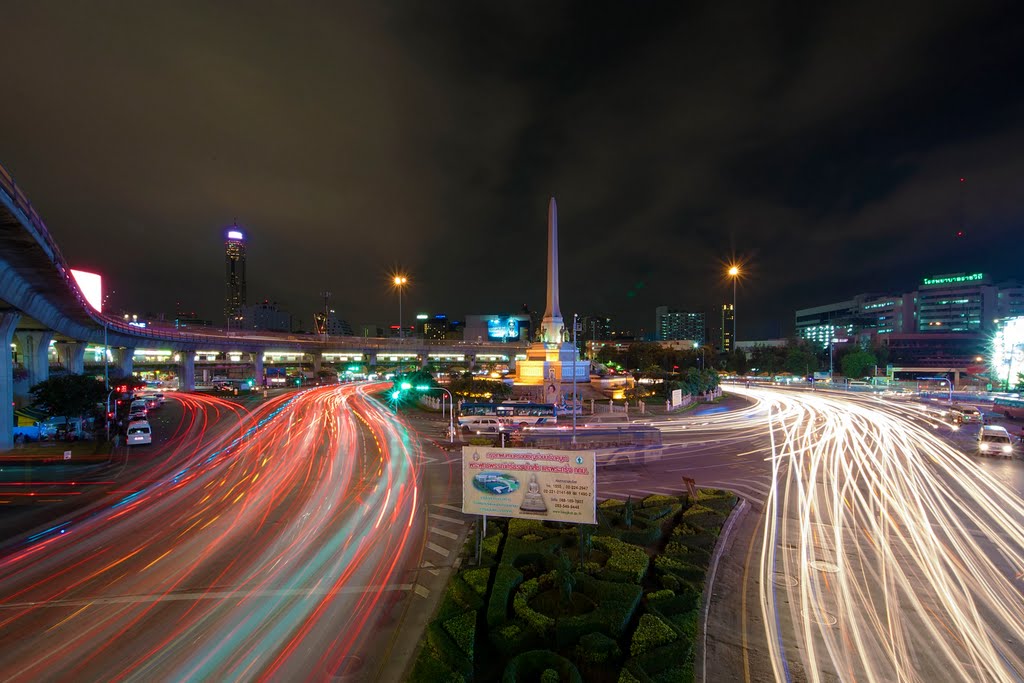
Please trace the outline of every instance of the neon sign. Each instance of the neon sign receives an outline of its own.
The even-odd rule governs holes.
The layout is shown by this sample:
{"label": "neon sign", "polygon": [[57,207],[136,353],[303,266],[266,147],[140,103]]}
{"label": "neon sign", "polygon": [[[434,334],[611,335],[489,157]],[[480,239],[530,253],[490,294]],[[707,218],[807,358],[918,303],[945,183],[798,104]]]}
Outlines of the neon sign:
{"label": "neon sign", "polygon": [[232,230],[227,233],[227,238],[231,240],[243,240],[243,236],[242,232],[236,230]]}
{"label": "neon sign", "polygon": [[982,281],[985,277],[983,273],[974,273],[972,274],[966,274],[944,275],[931,278],[925,278],[921,281],[923,286],[932,286],[950,284],[956,284]]}

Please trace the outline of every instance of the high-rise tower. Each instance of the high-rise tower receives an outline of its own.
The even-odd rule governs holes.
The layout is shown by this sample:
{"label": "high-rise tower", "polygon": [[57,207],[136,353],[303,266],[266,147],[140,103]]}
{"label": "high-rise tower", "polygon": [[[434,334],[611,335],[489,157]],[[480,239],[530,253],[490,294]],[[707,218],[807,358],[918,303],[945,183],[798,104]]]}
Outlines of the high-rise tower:
{"label": "high-rise tower", "polygon": [[226,267],[225,294],[225,316],[228,321],[238,320],[241,313],[241,308],[246,305],[246,258],[245,237],[242,231],[236,225],[226,231],[225,242],[225,263]]}

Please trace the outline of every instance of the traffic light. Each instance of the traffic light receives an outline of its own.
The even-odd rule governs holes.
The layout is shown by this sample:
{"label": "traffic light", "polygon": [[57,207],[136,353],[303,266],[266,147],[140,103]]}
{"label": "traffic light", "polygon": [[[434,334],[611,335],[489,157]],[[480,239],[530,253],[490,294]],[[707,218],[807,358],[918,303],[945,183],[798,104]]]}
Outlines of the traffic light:
{"label": "traffic light", "polygon": [[402,382],[400,386],[401,390],[406,391],[411,389],[412,385],[408,382]]}
{"label": "traffic light", "polygon": [[397,390],[394,390],[391,396],[392,400],[393,400],[397,401],[401,396],[401,391]]}

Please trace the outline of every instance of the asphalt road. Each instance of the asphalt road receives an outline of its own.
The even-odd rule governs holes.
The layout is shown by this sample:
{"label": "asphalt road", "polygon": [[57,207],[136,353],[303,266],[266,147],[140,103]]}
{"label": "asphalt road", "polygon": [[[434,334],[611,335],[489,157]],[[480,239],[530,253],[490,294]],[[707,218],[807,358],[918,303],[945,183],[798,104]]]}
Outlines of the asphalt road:
{"label": "asphalt road", "polygon": [[[203,418],[180,421],[169,441],[133,458],[152,458],[143,478],[84,512],[26,545],[9,548],[0,561],[0,677],[4,680],[387,680],[388,663],[410,653],[419,635],[402,637],[421,611],[415,601],[436,602],[467,525],[443,507],[448,491],[440,490],[441,506],[432,507],[421,487],[421,467],[435,461],[392,413],[353,385],[310,390],[268,401],[241,416],[236,426],[216,427],[226,421]],[[210,437],[187,446],[173,434],[195,432]],[[216,397],[182,395],[182,401],[217,402]]]}

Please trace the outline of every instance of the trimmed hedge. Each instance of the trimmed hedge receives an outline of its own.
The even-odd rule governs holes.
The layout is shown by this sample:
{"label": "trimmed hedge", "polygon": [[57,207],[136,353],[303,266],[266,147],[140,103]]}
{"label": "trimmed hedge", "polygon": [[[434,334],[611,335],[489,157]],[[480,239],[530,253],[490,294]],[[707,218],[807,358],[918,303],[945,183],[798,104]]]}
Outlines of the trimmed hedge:
{"label": "trimmed hedge", "polygon": [[531,650],[515,657],[508,663],[502,679],[502,683],[524,683],[536,681],[542,676],[545,670],[552,669],[558,673],[558,680],[563,683],[583,683],[582,678],[578,670],[571,661],[549,650]]}
{"label": "trimmed hedge", "polygon": [[662,506],[668,506],[680,503],[680,499],[676,496],[657,494],[652,494],[645,498],[641,502],[641,507],[646,508]]}
{"label": "trimmed hedge", "polygon": [[608,510],[614,509],[625,506],[625,501],[617,499],[611,498],[613,499],[607,499],[598,504],[597,508]]}
{"label": "trimmed hedge", "polygon": [[[627,665],[635,673],[641,673],[650,681],[655,681],[659,683],[688,683],[695,680],[693,673],[694,649],[693,643],[682,638],[667,645],[656,648],[640,656],[630,659]],[[643,680],[642,676],[637,677]]]}
{"label": "trimmed hedge", "polygon": [[593,632],[581,637],[575,649],[576,656],[583,662],[589,664],[603,664],[619,660],[622,655],[620,648],[615,640],[600,632]]}
{"label": "trimmed hedge", "polygon": [[458,645],[469,659],[473,662],[477,615],[477,611],[468,611],[460,615],[451,618],[445,621],[443,625],[446,631]]}
{"label": "trimmed hedge", "polygon": [[677,596],[672,589],[663,589],[649,593],[645,596],[648,603],[663,602],[675,597]]}
{"label": "trimmed hedge", "polygon": [[521,538],[527,535],[531,534],[545,538],[566,533],[565,530],[556,529],[545,525],[543,520],[535,519],[510,518],[508,522],[508,532],[509,536]]}
{"label": "trimmed hedge", "polygon": [[642,683],[639,678],[633,675],[629,670],[624,668],[620,672],[618,683]]}
{"label": "trimmed hedge", "polygon": [[522,584],[516,592],[513,599],[513,610],[517,616],[532,627],[538,635],[545,636],[550,632],[554,625],[554,619],[531,608],[529,602],[539,591],[539,579],[531,579]]}
{"label": "trimmed hedge", "polygon": [[497,628],[492,627],[489,631],[489,640],[506,659],[518,653],[536,646],[540,644],[540,640],[529,626],[517,620],[508,622]]}
{"label": "trimmed hedge", "polygon": [[427,643],[420,651],[410,676],[410,683],[465,683],[466,678],[452,669],[439,659],[438,653]]}
{"label": "trimmed hedge", "polygon": [[460,575],[463,579],[481,598],[486,595],[487,585],[490,575],[490,568],[476,568],[463,571]]}
{"label": "trimmed hedge", "polygon": [[639,625],[633,635],[630,648],[631,655],[635,657],[651,651],[656,648],[674,641],[679,637],[678,632],[654,614],[643,614],[640,619]]}
{"label": "trimmed hedge", "polygon": [[471,679],[473,674],[473,663],[466,655],[458,644],[448,633],[438,619],[428,624],[426,631],[427,641],[432,648],[438,653],[438,659],[456,673],[467,679]]}
{"label": "trimmed hedge", "polygon": [[660,555],[655,560],[655,565],[659,570],[672,573],[684,580],[695,581],[703,581],[705,570],[699,567],[681,562],[671,557]]}
{"label": "trimmed hedge", "polygon": [[510,598],[514,591],[523,581],[523,574],[514,568],[503,564],[497,566],[493,585],[487,611],[487,626],[492,629],[504,623],[508,620]]}
{"label": "trimmed hedge", "polygon": [[484,537],[481,542],[481,556],[482,562],[491,565],[496,563],[497,557],[501,544],[504,535],[500,533],[495,533]]}
{"label": "trimmed hedge", "polygon": [[632,545],[614,537],[606,536],[595,536],[593,540],[594,546],[609,553],[609,558],[605,566],[605,570],[602,574],[602,578],[613,579],[623,576],[625,580],[638,584],[642,582],[651,561],[644,548]]}

